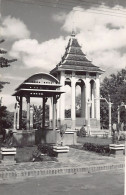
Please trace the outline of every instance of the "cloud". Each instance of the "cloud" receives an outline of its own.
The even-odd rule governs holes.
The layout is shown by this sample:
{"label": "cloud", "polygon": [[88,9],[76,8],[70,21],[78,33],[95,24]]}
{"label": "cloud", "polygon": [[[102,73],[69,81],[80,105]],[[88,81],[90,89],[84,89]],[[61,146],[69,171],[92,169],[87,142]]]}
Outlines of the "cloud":
{"label": "cloud", "polygon": [[114,69],[123,69],[126,65],[126,56],[125,54],[121,55],[121,53],[115,50],[106,50],[108,51],[99,52],[101,51],[95,52],[92,54],[93,62],[95,64],[100,64],[101,67],[105,68],[112,67]]}
{"label": "cloud", "polygon": [[[107,15],[97,14],[90,12],[94,8],[85,9],[81,7],[75,7],[72,11],[67,14],[60,12],[56,15],[53,15],[53,19],[57,22],[60,22],[62,25],[61,29],[67,32],[71,33],[74,24],[77,34],[76,36],[79,42],[82,47],[83,52],[87,54],[87,58],[92,59],[94,64],[98,66],[102,66],[102,68],[106,69],[109,67],[117,68],[121,68],[125,67],[126,54],[121,52],[122,48],[126,48],[126,38],[125,34],[126,30],[126,25],[125,18],[118,17],[114,16]],[[45,71],[49,71],[61,60],[61,56],[65,53],[65,47],[68,42],[68,37],[65,38],[61,36],[56,39],[51,39],[47,41],[40,43],[37,40],[28,38],[15,41],[9,53],[11,57],[18,58],[23,63],[26,68],[32,68],[36,67],[41,68]],[[100,11],[102,7],[103,10],[109,7],[101,5],[103,6],[95,7],[96,12]],[[113,13],[118,7],[116,6],[110,9]],[[124,11],[126,11],[126,8],[120,7]]]}
{"label": "cloud", "polygon": [[65,46],[67,43],[67,38],[65,39],[62,37],[60,37],[56,39],[51,39],[51,40],[40,43],[37,40],[33,39],[25,39],[17,41],[13,44],[11,51],[10,50],[9,55],[22,61],[25,66],[25,67],[30,68],[38,67],[48,71],[52,69],[52,67],[56,65],[60,60],[61,59],[61,55],[63,55],[65,50]]}
{"label": "cloud", "polygon": [[3,92],[1,96],[2,98],[2,105],[6,106],[11,109],[8,109],[12,111],[14,110],[14,103],[16,102],[15,97],[8,94],[3,94]]}
{"label": "cloud", "polygon": [[59,14],[54,14],[53,16],[53,20],[58,22],[62,22],[61,23],[65,21],[66,17],[66,13],[62,12],[57,13]]}
{"label": "cloud", "polygon": [[8,74],[5,75],[1,78],[6,79],[7,79],[19,81],[24,81],[25,79],[25,77],[15,76],[16,75],[12,76]]}
{"label": "cloud", "polygon": [[[67,32],[71,32],[73,28],[73,26],[76,30],[77,35],[76,35],[79,42],[82,47],[82,50],[86,53],[88,58],[93,59],[93,62],[98,66],[103,66],[104,64],[105,69],[109,67],[113,66],[113,68],[124,68],[125,64],[126,54],[121,55],[123,54],[121,52],[122,48],[126,48],[126,34],[125,36],[126,30],[126,19],[123,17],[119,17],[119,16],[115,10],[117,10],[118,6],[116,6],[110,9],[109,8],[109,7],[101,5],[101,6],[93,8],[85,9],[81,7],[77,7],[73,8],[73,10],[66,15],[65,20],[64,19],[64,15],[62,14],[63,15],[63,19],[62,20],[61,14],[57,15],[58,20],[56,21],[62,22],[62,26],[61,29]],[[105,9],[109,9],[109,11],[107,15],[106,14],[105,16],[103,11],[102,14],[97,14],[93,13],[92,9],[95,9],[95,12],[99,12],[99,11],[104,8]],[[120,9],[124,12],[126,12],[126,8],[124,8],[120,6],[119,9]],[[112,16],[112,13],[109,13],[109,12],[113,12],[116,16]],[[77,10],[79,11],[74,11]]]}
{"label": "cloud", "polygon": [[15,17],[8,16],[2,20],[1,31],[1,35],[5,38],[12,39],[10,40],[20,39],[29,38],[30,36],[30,31],[28,30],[26,25],[19,19],[13,18]]}

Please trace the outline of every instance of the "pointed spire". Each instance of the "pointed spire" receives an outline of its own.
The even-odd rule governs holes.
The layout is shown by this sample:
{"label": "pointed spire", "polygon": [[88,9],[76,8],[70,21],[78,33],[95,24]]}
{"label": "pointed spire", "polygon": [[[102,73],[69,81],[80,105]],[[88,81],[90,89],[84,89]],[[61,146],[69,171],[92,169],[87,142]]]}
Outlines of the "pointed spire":
{"label": "pointed spire", "polygon": [[74,29],[73,28],[71,35],[73,37],[75,37],[76,34]]}

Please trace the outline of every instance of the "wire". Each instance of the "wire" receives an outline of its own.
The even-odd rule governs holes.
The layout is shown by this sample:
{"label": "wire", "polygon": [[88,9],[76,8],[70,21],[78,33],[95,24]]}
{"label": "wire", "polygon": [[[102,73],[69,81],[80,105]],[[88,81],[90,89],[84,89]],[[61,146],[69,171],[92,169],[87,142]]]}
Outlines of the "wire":
{"label": "wire", "polygon": [[[98,9],[100,10],[95,10],[94,8],[94,10],[90,8],[90,10],[89,9],[85,11],[88,12],[98,14],[106,15],[110,16],[121,17],[126,18],[125,14],[123,15],[115,15],[115,13],[116,12],[110,12],[108,13],[112,13],[110,14],[107,13],[109,12],[104,12],[105,11]],[[53,4],[50,2],[45,2],[44,0],[43,4],[39,4],[43,1],[40,2],[40,0],[38,4],[37,2],[38,5],[42,7],[42,6],[47,7],[56,8],[69,10],[72,8],[65,7],[57,6],[55,2],[55,4]],[[26,4],[35,4],[35,2],[27,2],[16,0],[12,0],[10,1]],[[72,11],[84,12],[79,9],[73,8],[75,9]],[[65,4],[60,4],[62,3],[59,4],[58,2],[58,5],[67,5]],[[72,4],[70,5],[69,3],[69,6],[72,6]],[[9,0],[5,0],[5,1],[9,1],[10,2]],[[93,10],[93,11],[89,11],[91,10]],[[116,13],[116,14],[120,14],[118,13]],[[100,12],[101,10],[102,12]]]}

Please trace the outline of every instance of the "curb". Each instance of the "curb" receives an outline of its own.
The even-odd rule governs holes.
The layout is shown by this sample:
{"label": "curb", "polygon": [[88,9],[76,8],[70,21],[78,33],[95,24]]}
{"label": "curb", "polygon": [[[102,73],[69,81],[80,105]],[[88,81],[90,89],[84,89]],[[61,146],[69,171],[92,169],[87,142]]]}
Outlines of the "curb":
{"label": "curb", "polygon": [[123,169],[125,166],[125,164],[112,164],[114,165],[109,164],[107,165],[102,165],[86,167],[77,167],[57,168],[41,169],[23,170],[5,171],[1,171],[0,174],[0,181],[4,180],[13,179],[19,179],[17,178],[23,179],[35,177],[42,177],[46,176],[63,175],[73,174],[82,173],[91,173],[103,171],[114,170],[119,169]]}

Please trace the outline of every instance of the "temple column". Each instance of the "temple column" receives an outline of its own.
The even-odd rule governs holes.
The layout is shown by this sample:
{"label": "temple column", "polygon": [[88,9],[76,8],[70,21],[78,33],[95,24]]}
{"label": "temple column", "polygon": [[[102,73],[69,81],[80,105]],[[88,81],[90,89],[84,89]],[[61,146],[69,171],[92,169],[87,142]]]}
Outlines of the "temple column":
{"label": "temple column", "polygon": [[92,102],[91,107],[91,118],[94,118],[94,82],[91,86],[92,90],[91,88],[91,98]]}
{"label": "temple column", "polygon": [[26,100],[27,102],[27,124],[26,127],[27,125],[27,130],[30,130],[30,96],[27,96]]}
{"label": "temple column", "polygon": [[96,118],[99,122],[99,126],[100,124],[100,83],[99,74],[96,79]]}
{"label": "temple column", "polygon": [[86,120],[87,122],[90,115],[88,109],[88,104],[87,103],[89,99],[90,101],[90,90],[91,92],[90,85],[90,80],[88,76],[88,73],[85,81],[86,87],[85,89],[86,93],[86,106],[85,104],[86,108],[85,110],[86,112],[85,116]]}
{"label": "temple column", "polygon": [[17,128],[19,131],[19,111],[20,107],[19,109],[19,103],[17,103]]}
{"label": "temple column", "polygon": [[57,143],[57,137],[56,124],[56,105],[57,101],[56,96],[53,96],[53,131],[55,138],[55,143]]}
{"label": "temple column", "polygon": [[33,107],[31,105],[30,110],[30,129],[33,129]]}
{"label": "temple column", "polygon": [[43,97],[43,113],[42,124],[42,128],[45,128],[45,106],[47,99],[48,98]]}
{"label": "temple column", "polygon": [[75,89],[76,79],[73,77],[72,76],[71,83],[71,114],[72,124],[72,128],[75,129],[76,115],[75,101],[75,95],[76,97],[75,93]]}
{"label": "temple column", "polygon": [[83,117],[84,119],[85,115],[85,86],[84,84],[81,88],[81,117]]}
{"label": "temple column", "polygon": [[60,113],[59,102],[59,98],[57,101],[57,127],[61,126],[60,125]]}
{"label": "temple column", "polygon": [[52,117],[53,113],[52,114],[53,110],[53,98],[51,96],[49,104],[49,127],[52,128],[52,121],[53,115]]}
{"label": "temple column", "polygon": [[22,96],[20,96],[20,100],[19,103],[20,107],[19,114],[19,129],[22,129]]}
{"label": "temple column", "polygon": [[[60,117],[61,123],[64,123],[65,115],[65,93],[64,93],[62,94],[61,94],[59,106],[60,106]],[[62,85],[61,89],[60,87],[61,91],[65,91],[65,77],[64,72],[61,72],[60,84]]]}
{"label": "temple column", "polygon": [[18,129],[16,127],[16,121],[17,109],[17,103],[15,103],[14,110],[14,122],[13,126],[14,130]]}
{"label": "temple column", "polygon": [[53,100],[53,131],[55,131],[56,127],[56,97],[54,95]]}
{"label": "temple column", "polygon": [[91,102],[88,98],[87,105],[87,119],[88,117],[87,124],[87,131],[88,135],[91,135],[90,120],[90,110],[91,106]]}

